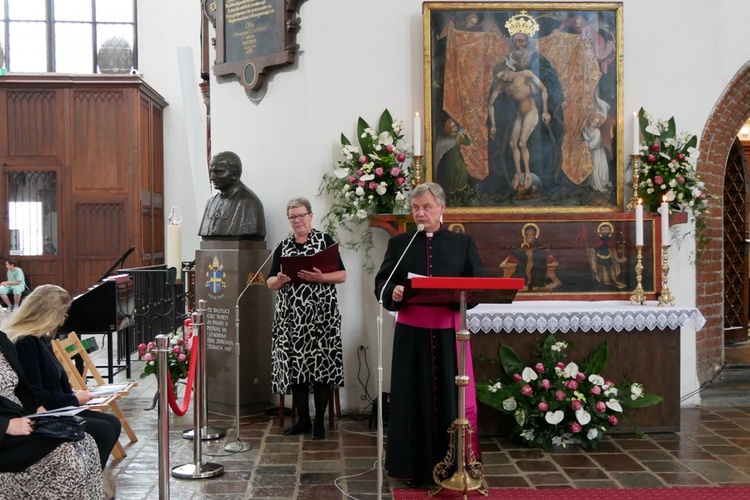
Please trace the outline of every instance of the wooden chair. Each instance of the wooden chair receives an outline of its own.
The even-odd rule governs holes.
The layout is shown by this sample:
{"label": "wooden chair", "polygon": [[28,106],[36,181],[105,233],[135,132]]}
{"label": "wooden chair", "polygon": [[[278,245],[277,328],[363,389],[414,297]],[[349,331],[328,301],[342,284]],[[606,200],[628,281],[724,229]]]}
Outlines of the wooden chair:
{"label": "wooden chair", "polygon": [[[329,430],[334,430],[334,418],[341,418],[341,413],[339,393],[339,388],[334,386],[331,390],[331,394],[329,398],[328,408]],[[285,413],[285,394],[279,394],[279,426],[283,429],[284,427]],[[295,422],[295,411],[296,405],[293,397],[292,399],[292,421]]]}
{"label": "wooden chair", "polygon": [[[55,355],[64,367],[74,390],[87,390],[89,387],[86,382],[88,375],[93,378],[96,386],[108,385],[100,374],[85,348],[76,334],[72,331],[64,340],[56,339],[52,342]],[[123,384],[125,387],[98,405],[89,405],[89,409],[105,411],[110,410],[120,421],[123,429],[132,443],[138,441],[137,437],[125,416],[116,401],[122,397],[127,396],[132,388],[138,385],[136,381]],[[118,441],[112,453],[115,458],[121,458],[127,455]],[[78,371],[72,358],[78,354],[83,360],[83,372]]]}

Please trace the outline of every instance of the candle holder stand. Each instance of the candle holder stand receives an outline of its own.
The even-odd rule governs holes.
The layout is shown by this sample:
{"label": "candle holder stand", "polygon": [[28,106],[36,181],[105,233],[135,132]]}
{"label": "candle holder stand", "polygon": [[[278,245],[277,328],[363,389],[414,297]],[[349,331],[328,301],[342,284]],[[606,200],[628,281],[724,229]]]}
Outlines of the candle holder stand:
{"label": "candle holder stand", "polygon": [[639,201],[638,195],[639,173],[639,155],[631,155],[633,167],[633,175],[632,179],[633,183],[633,195],[627,205],[627,208],[629,212],[634,210]]}
{"label": "candle holder stand", "polygon": [[415,187],[419,185],[422,181],[422,167],[423,155],[416,156],[416,154],[413,158],[414,168],[414,174],[412,180],[412,186]]}
{"label": "candle holder stand", "polygon": [[668,257],[668,250],[670,245],[661,245],[662,257],[662,274],[661,278],[662,286],[658,301],[658,305],[661,307],[667,305],[674,306],[674,299],[668,287],[668,274],[669,270]]}
{"label": "candle holder stand", "polygon": [[637,251],[637,262],[635,268],[637,285],[630,299],[631,304],[636,305],[646,305],[646,295],[642,286],[642,273],[643,269],[642,258],[642,252],[643,244],[640,245],[636,245]]}

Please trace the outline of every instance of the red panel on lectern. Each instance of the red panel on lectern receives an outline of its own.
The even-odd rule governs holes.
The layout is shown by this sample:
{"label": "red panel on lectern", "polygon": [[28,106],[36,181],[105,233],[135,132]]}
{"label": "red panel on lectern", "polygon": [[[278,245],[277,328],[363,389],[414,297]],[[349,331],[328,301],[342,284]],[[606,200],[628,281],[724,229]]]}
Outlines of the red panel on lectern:
{"label": "red panel on lectern", "polygon": [[459,277],[414,277],[406,281],[405,296],[408,303],[419,304],[436,304],[459,303],[461,291],[467,292],[467,301],[473,303],[511,303],[515,297],[517,291],[524,287],[524,279],[520,278]]}

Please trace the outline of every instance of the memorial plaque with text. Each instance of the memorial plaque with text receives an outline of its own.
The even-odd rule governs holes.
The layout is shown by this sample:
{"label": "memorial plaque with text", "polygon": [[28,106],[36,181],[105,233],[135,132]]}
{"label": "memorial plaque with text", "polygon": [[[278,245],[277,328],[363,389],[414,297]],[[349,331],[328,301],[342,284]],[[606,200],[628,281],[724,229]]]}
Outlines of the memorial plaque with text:
{"label": "memorial plaque with text", "polygon": [[296,12],[303,0],[222,0],[211,4],[211,8],[215,9],[216,29],[216,57],[214,72],[216,76],[236,75],[244,86],[252,90],[261,88],[270,69],[292,64],[298,49],[296,38],[300,22]]}

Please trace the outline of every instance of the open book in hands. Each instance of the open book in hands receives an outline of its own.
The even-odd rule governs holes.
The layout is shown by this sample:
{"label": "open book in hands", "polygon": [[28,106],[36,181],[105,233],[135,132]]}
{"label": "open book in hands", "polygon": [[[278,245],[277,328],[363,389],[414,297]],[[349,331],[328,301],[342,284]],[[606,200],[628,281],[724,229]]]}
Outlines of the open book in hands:
{"label": "open book in hands", "polygon": [[317,268],[323,273],[329,273],[339,270],[339,256],[338,245],[337,243],[311,256],[281,256],[281,271],[290,278],[291,283],[301,283],[304,281],[298,277],[298,273],[302,270],[313,271],[313,268]]}

